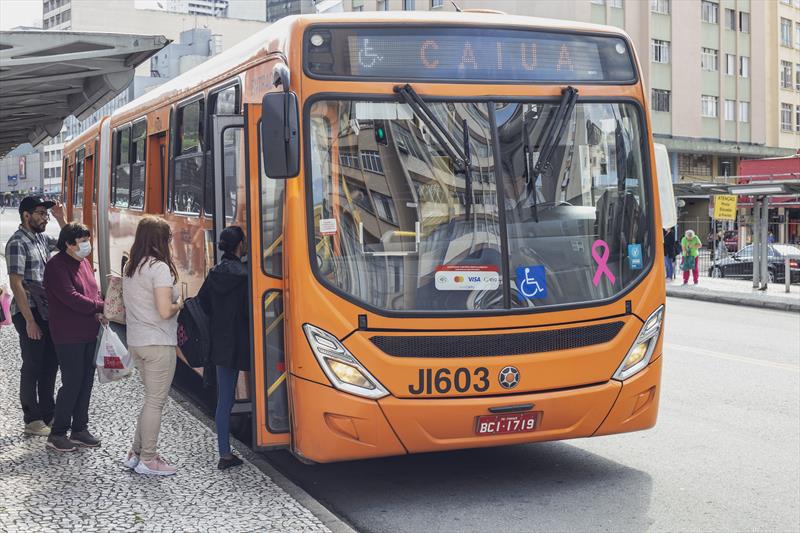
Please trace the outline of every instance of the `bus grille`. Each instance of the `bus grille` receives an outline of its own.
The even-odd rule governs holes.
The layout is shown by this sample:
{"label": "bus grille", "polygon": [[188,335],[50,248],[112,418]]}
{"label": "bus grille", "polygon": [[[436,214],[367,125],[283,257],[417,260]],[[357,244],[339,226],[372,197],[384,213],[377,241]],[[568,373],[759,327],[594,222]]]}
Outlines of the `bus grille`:
{"label": "bus grille", "polygon": [[520,355],[578,348],[607,342],[613,339],[623,327],[623,322],[618,321],[590,326],[520,333],[487,335],[441,336],[375,336],[370,339],[377,347],[387,354],[398,357],[449,358]]}

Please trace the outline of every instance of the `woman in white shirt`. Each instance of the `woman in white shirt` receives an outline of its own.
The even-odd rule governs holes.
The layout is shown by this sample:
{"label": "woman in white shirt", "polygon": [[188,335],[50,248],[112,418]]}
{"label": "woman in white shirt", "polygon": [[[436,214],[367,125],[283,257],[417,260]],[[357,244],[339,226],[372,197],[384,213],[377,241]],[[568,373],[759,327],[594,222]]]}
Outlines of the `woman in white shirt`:
{"label": "woman in white shirt", "polygon": [[165,461],[157,452],[157,446],[163,408],[166,402],[176,366],[177,315],[183,305],[177,287],[178,275],[171,256],[170,244],[172,236],[170,227],[164,220],[153,217],[145,217],[139,222],[123,278],[123,298],[126,314],[128,348],[133,358],[145,388],[144,404],[138,418],[133,444],[124,463],[126,467],[134,469],[137,473],[152,475],[174,475],[177,469]]}

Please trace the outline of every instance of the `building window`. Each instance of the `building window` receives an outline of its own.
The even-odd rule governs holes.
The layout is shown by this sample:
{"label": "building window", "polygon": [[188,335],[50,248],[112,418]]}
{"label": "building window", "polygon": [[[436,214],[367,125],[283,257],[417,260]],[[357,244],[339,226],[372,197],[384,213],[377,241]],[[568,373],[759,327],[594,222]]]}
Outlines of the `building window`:
{"label": "building window", "polygon": [[701,66],[702,70],[711,71],[718,71],[718,51],[715,49],[706,48],[702,48],[701,57]]}
{"label": "building window", "polygon": [[796,130],[799,134],[800,132],[800,105],[799,105],[795,107],[795,114]]}
{"label": "building window", "polygon": [[670,42],[656,39],[651,39],[651,61],[658,63],[670,63]]}
{"label": "building window", "polygon": [[619,8],[619,9],[623,8],[623,0],[607,0],[607,4],[612,8]]}
{"label": "building window", "polygon": [[795,47],[799,49],[800,49],[800,22],[795,22]]}
{"label": "building window", "polygon": [[656,13],[670,15],[670,0],[650,0],[650,6],[651,12]]}
{"label": "building window", "polygon": [[388,11],[388,1],[390,0],[377,0],[377,11]]}
{"label": "building window", "polygon": [[739,30],[744,33],[750,33],[750,14],[746,12],[741,12],[740,10],[739,15]]}
{"label": "building window", "polygon": [[792,105],[787,103],[782,103],[781,106],[780,118],[781,128],[782,131],[792,131]]}
{"label": "building window", "polygon": [[651,105],[653,111],[669,112],[671,108],[671,90],[652,89],[651,96]]}
{"label": "building window", "polygon": [[363,150],[361,153],[361,161],[364,169],[378,174],[384,174],[382,163],[379,152],[370,150]]}
{"label": "building window", "polygon": [[800,63],[799,63],[795,65],[795,89],[799,91],[800,91]]}
{"label": "building window", "polygon": [[750,102],[739,102],[739,122],[744,123],[749,122],[749,112]]}
{"label": "building window", "polygon": [[724,119],[727,121],[735,121],[735,101],[726,99],[724,102]]}
{"label": "building window", "polygon": [[435,9],[442,8],[444,3],[444,0],[430,0],[430,5],[431,9]]}
{"label": "building window", "polygon": [[678,154],[678,168],[679,174],[682,174],[698,176],[709,176],[712,172],[712,161],[710,155],[700,154]]}
{"label": "building window", "polygon": [[731,30],[736,31],[736,14],[735,10],[731,9],[725,9],[725,28]]}
{"label": "building window", "polygon": [[779,71],[781,88],[790,89],[792,88],[792,63],[788,61],[781,61]]}
{"label": "building window", "polygon": [[719,16],[719,6],[717,3],[708,1],[706,0],[702,0],[701,5],[701,17],[702,21],[708,23],[717,24]]}
{"label": "building window", "polygon": [[739,73],[740,77],[745,78],[749,78],[749,57],[745,56],[740,56],[740,60]]}
{"label": "building window", "polygon": [[726,63],[725,74],[731,76],[736,76],[736,56],[733,54],[726,54]]}
{"label": "building window", "polygon": [[791,33],[792,31],[792,23],[789,19],[781,18],[780,21],[780,46],[792,47]]}
{"label": "building window", "polygon": [[701,95],[701,116],[705,117],[714,118],[718,117],[718,97],[709,95]]}
{"label": "building window", "polygon": [[605,0],[591,0],[592,5],[593,4],[600,5],[605,5]]}
{"label": "building window", "polygon": [[415,0],[403,0],[403,10],[415,10]]}

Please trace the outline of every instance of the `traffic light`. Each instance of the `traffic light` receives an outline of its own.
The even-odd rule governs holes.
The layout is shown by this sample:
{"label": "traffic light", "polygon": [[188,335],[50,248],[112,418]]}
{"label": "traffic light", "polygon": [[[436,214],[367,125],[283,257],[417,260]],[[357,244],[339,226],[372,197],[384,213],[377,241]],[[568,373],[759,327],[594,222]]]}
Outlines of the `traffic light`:
{"label": "traffic light", "polygon": [[387,146],[388,142],[387,133],[384,124],[376,121],[374,128],[375,139],[376,143],[380,145]]}

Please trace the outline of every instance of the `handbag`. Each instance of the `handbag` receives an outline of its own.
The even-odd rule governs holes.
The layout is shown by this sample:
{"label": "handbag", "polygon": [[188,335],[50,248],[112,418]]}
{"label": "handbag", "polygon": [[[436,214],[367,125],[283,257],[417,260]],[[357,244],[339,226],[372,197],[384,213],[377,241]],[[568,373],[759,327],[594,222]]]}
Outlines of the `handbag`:
{"label": "handbag", "polygon": [[689,255],[684,255],[682,260],[681,269],[684,271],[690,271],[694,269],[696,260],[696,257]]}
{"label": "handbag", "polygon": [[12,323],[10,309],[10,305],[12,297],[7,288],[0,287],[0,326],[6,325],[10,325]]}
{"label": "handbag", "polygon": [[132,373],[133,361],[130,353],[114,331],[107,325],[102,325],[100,339],[97,346],[97,350],[95,358],[95,363],[98,373],[98,379],[100,383],[105,383],[118,380],[128,376]]}
{"label": "handbag", "polygon": [[126,324],[126,317],[123,299],[122,277],[114,275],[108,275],[108,285],[104,301],[104,314],[105,318],[119,324]]}
{"label": "handbag", "polygon": [[197,298],[187,298],[178,316],[177,337],[177,346],[189,365],[194,368],[204,367],[210,359],[211,328],[209,319],[199,302]]}

